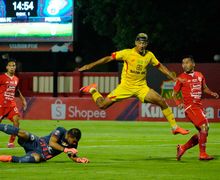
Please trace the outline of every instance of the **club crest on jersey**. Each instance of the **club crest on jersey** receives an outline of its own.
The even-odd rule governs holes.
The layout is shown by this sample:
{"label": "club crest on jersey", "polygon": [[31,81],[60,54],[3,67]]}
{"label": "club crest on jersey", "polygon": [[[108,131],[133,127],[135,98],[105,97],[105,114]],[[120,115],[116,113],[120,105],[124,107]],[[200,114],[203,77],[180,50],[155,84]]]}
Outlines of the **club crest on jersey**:
{"label": "club crest on jersey", "polygon": [[199,76],[198,79],[201,83],[202,79],[201,76],[200,78]]}

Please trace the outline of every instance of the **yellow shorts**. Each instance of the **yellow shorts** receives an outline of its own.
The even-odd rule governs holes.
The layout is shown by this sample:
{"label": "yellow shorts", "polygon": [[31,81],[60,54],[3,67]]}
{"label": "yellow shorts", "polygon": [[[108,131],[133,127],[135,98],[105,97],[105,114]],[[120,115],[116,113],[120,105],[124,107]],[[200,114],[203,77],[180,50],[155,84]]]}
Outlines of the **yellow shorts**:
{"label": "yellow shorts", "polygon": [[147,85],[131,87],[124,86],[123,84],[119,84],[116,88],[117,89],[114,89],[110,94],[109,93],[107,97],[113,101],[116,102],[114,101],[119,101],[123,99],[125,99],[131,97],[136,97],[142,102],[144,102],[144,100],[146,96],[150,90],[150,89]]}

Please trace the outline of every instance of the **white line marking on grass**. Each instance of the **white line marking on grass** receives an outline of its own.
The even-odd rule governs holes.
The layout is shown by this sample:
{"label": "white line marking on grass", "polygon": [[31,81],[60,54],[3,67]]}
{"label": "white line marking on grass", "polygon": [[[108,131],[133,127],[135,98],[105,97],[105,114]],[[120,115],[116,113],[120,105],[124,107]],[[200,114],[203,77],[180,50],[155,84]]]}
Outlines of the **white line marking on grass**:
{"label": "white line marking on grass", "polygon": [[108,147],[112,148],[113,146],[117,146],[122,147],[122,146],[126,147],[130,147],[131,146],[135,148],[137,146],[146,146],[144,147],[148,146],[152,147],[165,146],[172,146],[175,144],[171,144],[159,145],[147,145],[149,144],[137,145],[133,144],[125,145],[117,144],[119,145],[97,145],[85,146],[81,146],[79,147],[92,148],[101,148],[105,147],[108,148]]}
{"label": "white line marking on grass", "polygon": [[[116,146],[121,146],[119,147],[124,146],[124,147],[129,146],[134,146],[132,147],[139,146],[148,146],[157,148],[158,147],[166,147],[175,146],[178,144],[162,144],[158,145],[157,143],[157,145],[147,144],[140,144],[142,145],[132,144],[125,145],[117,144],[113,144],[111,145],[90,145],[92,146],[88,145],[82,145],[79,147],[88,148],[100,148],[107,147],[105,148]],[[218,144],[220,144],[220,142],[215,142],[217,143],[209,143],[209,145]]]}
{"label": "white line marking on grass", "polygon": [[[122,141],[120,140],[111,140],[99,139],[99,141],[106,141],[107,142],[108,141],[113,142]],[[95,140],[91,139],[90,140],[86,140],[86,142],[97,142],[96,138]]]}
{"label": "white line marking on grass", "polygon": [[24,149],[21,147],[16,147],[14,148],[0,148],[0,151],[7,150],[11,150]]}

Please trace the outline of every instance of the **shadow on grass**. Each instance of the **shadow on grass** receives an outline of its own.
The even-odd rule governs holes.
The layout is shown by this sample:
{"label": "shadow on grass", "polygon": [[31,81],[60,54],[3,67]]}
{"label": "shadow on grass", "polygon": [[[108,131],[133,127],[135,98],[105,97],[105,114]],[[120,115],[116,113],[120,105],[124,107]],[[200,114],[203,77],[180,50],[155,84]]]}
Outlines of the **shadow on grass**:
{"label": "shadow on grass", "polygon": [[175,157],[148,157],[143,160],[150,161],[163,161],[167,162],[171,161],[173,161],[171,162],[176,161]]}
{"label": "shadow on grass", "polygon": [[220,155],[219,154],[217,155],[212,155],[214,156],[214,160],[219,160],[220,159]]}
{"label": "shadow on grass", "polygon": [[57,160],[53,161],[55,160],[51,161],[43,162],[44,163],[58,163],[56,164],[63,163],[67,163],[71,164],[72,163],[76,163],[70,160]]}

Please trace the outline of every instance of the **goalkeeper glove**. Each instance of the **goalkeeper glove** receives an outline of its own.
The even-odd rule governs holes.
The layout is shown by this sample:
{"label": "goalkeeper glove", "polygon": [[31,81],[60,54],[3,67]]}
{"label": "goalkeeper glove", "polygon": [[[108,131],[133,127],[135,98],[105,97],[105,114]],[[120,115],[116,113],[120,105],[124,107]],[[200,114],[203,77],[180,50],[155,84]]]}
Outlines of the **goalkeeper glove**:
{"label": "goalkeeper glove", "polygon": [[78,156],[75,160],[75,162],[80,163],[89,163],[89,159],[82,157],[84,158],[80,158]]}
{"label": "goalkeeper glove", "polygon": [[74,148],[64,148],[64,153],[71,154],[77,154],[78,152],[78,150]]}

